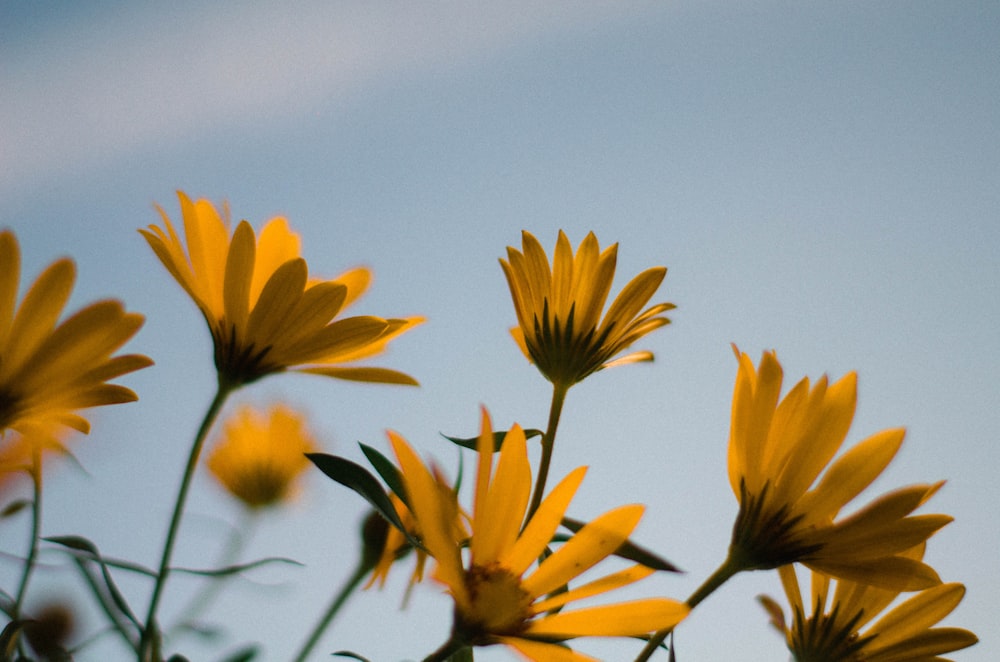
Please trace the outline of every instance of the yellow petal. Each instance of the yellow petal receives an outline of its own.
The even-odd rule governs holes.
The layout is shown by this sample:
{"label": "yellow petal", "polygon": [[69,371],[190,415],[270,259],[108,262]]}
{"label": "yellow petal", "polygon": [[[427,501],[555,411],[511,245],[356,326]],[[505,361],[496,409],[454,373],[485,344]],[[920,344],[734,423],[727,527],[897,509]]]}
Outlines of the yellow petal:
{"label": "yellow petal", "polygon": [[474,523],[474,533],[471,545],[472,562],[478,565],[488,566],[510,550],[518,536],[530,495],[531,487],[531,472],[527,456],[525,434],[516,423],[507,433],[502,446],[496,472],[481,508],[477,506]]}
{"label": "yellow petal", "polygon": [[522,587],[532,596],[541,596],[562,586],[617,550],[628,537],[637,525],[645,508],[640,505],[634,504],[617,508],[604,514],[587,524],[568,541],[542,562],[538,569],[522,583]]}
{"label": "yellow petal", "polygon": [[623,334],[627,325],[643,308],[659,287],[666,274],[666,267],[652,267],[642,272],[629,282],[616,298],[605,315],[601,325],[601,330],[605,331],[613,325],[612,336],[619,336]]}
{"label": "yellow petal", "polygon": [[[292,312],[297,309],[302,298],[307,276],[307,266],[304,260],[296,259],[284,264],[274,272],[261,292],[247,322],[247,331],[248,339],[258,340],[267,344],[272,344],[272,338],[282,335],[278,330],[299,328],[289,326],[290,322],[298,321],[292,318]],[[326,295],[335,300],[338,290]],[[322,293],[318,292],[312,296],[318,296]]]}
{"label": "yellow petal", "polygon": [[11,230],[0,231],[0,346],[3,345],[9,332],[13,318],[19,286],[20,272],[20,250],[15,236]]}
{"label": "yellow petal", "polygon": [[498,641],[516,650],[532,662],[599,662],[598,660],[561,645],[512,637],[497,637]]}
{"label": "yellow petal", "polygon": [[367,291],[372,280],[372,272],[366,268],[360,267],[348,271],[336,277],[332,282],[344,285],[347,289],[347,294],[343,306],[346,307],[350,305]]}
{"label": "yellow petal", "polygon": [[835,517],[842,507],[849,502],[868,486],[885,468],[897,453],[903,441],[905,430],[898,428],[882,431],[857,444],[836,461],[825,473],[819,485],[800,500],[799,511],[806,514],[809,521],[823,521]]}
{"label": "yellow petal", "polygon": [[576,327],[583,333],[597,328],[606,300],[611,288],[616,266],[617,243],[610,247],[602,254],[597,239],[593,232],[589,232],[580,245],[577,250],[574,262],[574,282],[571,297],[577,302],[576,313]]}
{"label": "yellow petal", "polygon": [[852,422],[856,407],[857,393],[857,379],[855,373],[849,373],[828,388],[825,388],[825,377],[817,383],[815,395],[810,396],[819,401],[811,404],[811,414],[802,433],[802,442],[794,445],[786,460],[776,484],[778,488],[776,498],[783,502],[791,502],[801,497],[828,464],[842,445]]}
{"label": "yellow petal", "polygon": [[919,561],[901,556],[892,556],[872,560],[856,561],[852,559],[836,560],[823,559],[815,561],[810,560],[803,563],[810,568],[837,578],[897,591],[910,591],[926,589],[941,583],[939,576],[931,567]]}
{"label": "yellow petal", "polygon": [[33,284],[23,299],[11,326],[7,341],[8,351],[0,368],[0,376],[13,374],[17,372],[53,330],[72,289],[75,278],[75,265],[70,259],[60,259],[48,266]]}
{"label": "yellow petal", "polygon": [[191,201],[183,192],[178,192],[183,217],[189,257],[195,283],[199,284],[200,296],[211,312],[213,319],[220,319],[224,313],[223,290],[225,274],[225,266],[229,241],[229,231],[214,206],[206,200]]}
{"label": "yellow petal", "polygon": [[256,302],[259,295],[272,274],[282,265],[289,261],[300,257],[300,237],[290,229],[287,220],[282,217],[276,217],[268,221],[261,230],[257,243],[257,254],[250,284],[250,298],[251,306]]}
{"label": "yellow petal", "polygon": [[385,368],[371,367],[312,366],[296,370],[300,372],[325,376],[345,380],[361,382],[415,386],[419,386],[419,382],[408,374]]}
{"label": "yellow petal", "polygon": [[500,559],[501,563],[516,575],[520,576],[542,553],[545,548],[551,541],[553,535],[557,529],[587,470],[587,467],[578,467],[564,478],[545,498],[506,557]]}
{"label": "yellow petal", "polygon": [[975,634],[967,630],[958,628],[936,628],[916,635],[910,639],[878,652],[871,658],[873,662],[899,662],[922,661],[932,662],[943,659],[934,656],[945,653],[963,649],[977,643],[978,639]]}
{"label": "yellow petal", "polygon": [[574,263],[572,248],[567,237],[564,232],[560,229],[553,257],[552,274],[552,290],[550,300],[550,313],[565,323],[573,303],[572,294]]}
{"label": "yellow petal", "polygon": [[464,573],[460,552],[451,535],[453,524],[446,516],[448,510],[440,504],[441,491],[432,475],[407,442],[397,433],[389,431],[390,442],[398,459],[403,476],[411,511],[418,522],[425,546],[438,563],[436,574],[449,588],[456,599],[464,603],[468,601],[464,581]]}
{"label": "yellow petal", "polygon": [[537,602],[532,605],[532,610],[537,614],[556,609],[571,602],[583,599],[623,587],[647,577],[656,571],[651,568],[638,564],[625,569],[563,592],[557,593],[546,599]]}
{"label": "yellow petal", "polygon": [[918,593],[895,608],[875,624],[872,629],[879,633],[877,638],[869,647],[872,651],[884,649],[895,644],[908,640],[923,631],[932,627],[953,611],[961,601],[965,593],[965,587],[958,583],[948,583],[930,588]]}
{"label": "yellow petal", "polygon": [[531,621],[527,630],[531,634],[543,636],[569,637],[586,636],[636,636],[673,627],[685,618],[689,612],[689,608],[682,602],[660,598],[642,600],[562,612]]}
{"label": "yellow petal", "polygon": [[242,221],[237,227],[230,244],[226,261],[225,279],[223,288],[225,316],[229,325],[239,330],[246,329],[250,305],[250,297],[251,281],[254,268],[256,249],[253,230],[247,221]]}

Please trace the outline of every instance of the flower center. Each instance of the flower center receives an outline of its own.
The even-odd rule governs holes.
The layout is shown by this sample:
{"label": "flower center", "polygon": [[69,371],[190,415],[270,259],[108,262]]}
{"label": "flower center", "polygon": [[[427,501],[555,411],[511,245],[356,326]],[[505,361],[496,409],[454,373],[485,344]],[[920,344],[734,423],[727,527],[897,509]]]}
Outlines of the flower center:
{"label": "flower center", "polygon": [[526,621],[533,615],[530,608],[532,597],[522,588],[520,578],[496,563],[489,566],[473,565],[466,575],[466,584],[470,598],[470,604],[459,615],[463,625],[475,640],[494,634],[514,634],[522,630]]}

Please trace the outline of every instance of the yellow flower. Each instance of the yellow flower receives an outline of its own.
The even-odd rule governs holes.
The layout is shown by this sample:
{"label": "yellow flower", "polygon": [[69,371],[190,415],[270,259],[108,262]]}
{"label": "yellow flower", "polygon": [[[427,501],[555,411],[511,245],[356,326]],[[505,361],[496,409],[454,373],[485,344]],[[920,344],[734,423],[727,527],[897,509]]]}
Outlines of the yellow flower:
{"label": "yellow flower", "polygon": [[333,319],[367,290],[372,275],[364,268],[353,269],[332,280],[309,279],[306,261],[300,257],[300,240],[282,217],[272,218],[256,237],[248,222],[242,220],[230,236],[228,208],[222,217],[208,200],[191,201],[183,192],[178,192],[187,243],[187,252],[164,210],[158,207],[165,228],[152,225],[140,231],[166,268],[200,308],[212,333],[215,349],[215,361],[220,377],[235,385],[248,383],[266,375],[288,369],[350,380],[416,385],[414,378],[393,370],[371,367],[346,367],[342,365],[382,353],[389,341],[423,321],[419,318],[387,319],[367,315]]}
{"label": "yellow flower", "polygon": [[616,265],[617,243],[601,251],[594,233],[589,233],[574,254],[565,233],[560,230],[551,267],[543,247],[533,235],[526,231],[522,235],[522,253],[511,247],[507,248],[508,259],[500,261],[508,283],[519,324],[510,331],[524,353],[549,381],[567,388],[599,370],[610,366],[652,360],[654,355],[648,351],[635,352],[617,359],[613,358],[641,337],[671,321],[662,314],[676,307],[669,303],[659,303],[640,312],[658,288],[667,271],[665,267],[652,267],[631,280],[613,302],[602,320],[601,315],[612,284]]}
{"label": "yellow flower", "polygon": [[[414,548],[402,532],[394,526],[388,526],[381,547],[381,551],[373,569],[372,574],[365,588],[369,588],[377,583],[379,588],[383,587],[388,577],[389,570],[394,563]],[[389,497],[403,525],[412,536],[419,539],[421,534],[416,521],[411,512],[396,494],[390,492]],[[416,564],[411,577],[411,584],[422,581],[427,555],[423,549],[416,549]]]}
{"label": "yellow flower", "polygon": [[290,497],[296,480],[310,464],[304,454],[318,450],[300,414],[285,406],[275,405],[265,414],[247,406],[242,407],[226,422],[220,439],[207,459],[207,466],[211,474],[234,496],[253,510],[278,504]]}
{"label": "yellow flower", "polygon": [[112,355],[142,327],[143,317],[135,313],[126,313],[120,301],[102,300],[91,304],[59,323],[59,318],[72,290],[75,278],[75,264],[67,258],[54,261],[38,278],[17,306],[20,271],[20,250],[13,232],[5,230],[0,233],[0,433],[9,428],[24,432],[34,429],[51,430],[53,425],[64,425],[87,434],[91,424],[76,411],[90,407],[134,401],[137,394],[123,386],[107,383],[111,379],[151,365],[153,361],[142,355]]}
{"label": "yellow flower", "polygon": [[[959,583],[942,584],[920,591],[899,604],[873,624],[865,628],[898,597],[899,592],[843,580],[834,581],[834,591],[830,590],[831,578],[816,572],[811,574],[812,598],[807,606],[803,600],[794,566],[785,566],[779,570],[792,612],[792,625],[787,626],[780,606],[766,595],[759,598],[770,614],[772,623],[784,636],[796,662],[920,662],[943,659],[935,656],[973,646],[979,640],[971,631],[952,627],[933,627],[956,607],[964,596],[965,588]],[[916,560],[922,559],[924,545],[920,545],[905,555]]]}
{"label": "yellow flower", "polygon": [[484,412],[478,447],[479,454],[467,565],[462,559],[462,544],[457,544],[451,530],[455,495],[438,489],[436,479],[402,437],[390,432],[390,440],[399,461],[412,511],[421,529],[423,544],[436,562],[433,577],[444,584],[455,601],[453,636],[462,645],[506,644],[531,660],[591,660],[555,642],[581,636],[635,636],[674,626],[688,614],[688,607],[670,599],[653,599],[550,613],[572,602],[628,585],[654,572],[639,564],[563,592],[557,592],[572,580],[616,551],[636,526],[644,509],[639,505],[628,505],[609,512],[589,523],[529,573],[529,569],[546,549],[586,471],[584,466],[572,472],[547,496],[534,516],[522,527],[532,483],[524,433],[516,424],[506,435],[495,471],[493,467],[493,433],[488,415]]}
{"label": "yellow flower", "polygon": [[943,484],[909,486],[886,494],[854,514],[835,521],[840,511],[881,473],[902,445],[904,429],[888,429],[873,435],[831,462],[843,443],[853,418],[856,402],[856,375],[851,373],[829,386],[825,375],[811,387],[808,378],[803,379],[779,402],[783,372],[774,352],[765,352],[756,371],[749,357],[737,351],[739,367],[734,394],[728,456],[730,484],[741,505],[734,528],[730,554],[743,569],[769,569],[797,561],[832,576],[899,590],[914,590],[940,583],[936,573],[921,561],[903,556],[902,552],[922,542],[953,518],[943,515],[908,516]]}

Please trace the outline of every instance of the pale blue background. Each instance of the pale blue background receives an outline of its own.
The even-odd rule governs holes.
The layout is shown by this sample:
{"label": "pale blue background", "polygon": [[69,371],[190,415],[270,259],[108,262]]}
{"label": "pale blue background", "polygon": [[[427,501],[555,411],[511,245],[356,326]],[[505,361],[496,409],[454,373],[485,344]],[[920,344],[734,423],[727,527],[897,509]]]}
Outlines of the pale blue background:
{"label": "pale blue background", "polygon": [[[357,440],[385,449],[384,428],[392,427],[451,469],[456,455],[436,433],[472,434],[483,402],[501,425],[543,426],[550,390],[506,335],[514,316],[497,258],[528,228],[551,250],[559,227],[576,243],[591,229],[604,244],[621,241],[617,290],[639,270],[662,263],[671,269],[656,299],[678,303],[674,324],[640,344],[657,352],[657,363],[598,374],[570,392],[553,468],[556,477],[582,463],[592,467],[570,514],[585,519],[625,501],[650,505],[636,537],[690,571],[642,583],[632,594],[686,597],[723,558],[736,505],[726,480],[725,455],[734,362],[730,341],[753,355],[776,347],[789,379],[860,373],[860,403],[849,443],[889,426],[907,425],[907,442],[875,490],[948,478],[927,509],[957,518],[930,545],[928,556],[945,580],[966,582],[969,595],[947,623],[976,630],[983,643],[954,657],[966,661],[997,659],[1000,544],[998,466],[1000,335],[1000,218],[1000,4],[993,2],[686,2],[330,3],[63,3],[0,3],[0,225],[18,232],[27,282],[55,257],[71,253],[80,267],[73,305],[117,295],[148,321],[129,349],[153,356],[157,366],[121,380],[141,394],[141,402],[94,412],[94,433],[71,444],[87,474],[64,463],[49,472],[44,533],[88,535],[108,554],[155,565],[184,457],[214,385],[209,336],[199,315],[135,230],[157,220],[154,201],[179,218],[174,189],[231,203],[234,215],[259,224],[276,213],[290,217],[314,273],[330,276],[359,263],[372,267],[377,278],[359,313],[428,316],[429,323],[397,341],[381,362],[419,377],[422,389],[359,385],[296,375],[272,377],[239,393],[238,401],[265,404],[280,396],[305,408],[326,449],[358,459]],[[247,557],[292,556],[307,566],[263,569],[235,582],[212,615],[231,626],[222,650],[247,640],[264,641],[268,660],[288,659],[353,562],[361,500],[313,472],[298,503],[260,523]],[[449,623],[448,601],[432,583],[415,589],[407,611],[398,612],[409,564],[384,589],[356,597],[313,657],[346,647],[380,661],[420,658],[444,640]],[[678,631],[679,660],[769,661],[788,657],[753,596],[781,591],[773,572],[738,577],[711,598]],[[204,475],[197,476],[177,564],[211,565],[236,508]],[[606,660],[631,660],[639,646],[620,641],[579,646]],[[34,587],[78,585],[57,554]],[[170,584],[162,613],[168,620],[192,585],[180,578]],[[3,524],[2,549],[18,552],[25,518]],[[144,614],[149,585],[121,577],[137,611]],[[127,659],[108,639],[80,660]],[[177,644],[195,660],[217,658],[187,639]],[[0,575],[9,587],[14,568],[4,561]],[[476,659],[513,659],[493,649]]]}

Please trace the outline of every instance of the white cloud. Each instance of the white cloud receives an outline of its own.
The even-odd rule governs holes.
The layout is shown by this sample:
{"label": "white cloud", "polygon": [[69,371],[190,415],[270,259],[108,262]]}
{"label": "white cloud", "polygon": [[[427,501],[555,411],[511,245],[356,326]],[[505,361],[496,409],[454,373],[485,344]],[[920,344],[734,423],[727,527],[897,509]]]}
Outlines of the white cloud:
{"label": "white cloud", "polygon": [[624,12],[637,10],[612,1],[538,3],[526,0],[506,3],[446,3],[433,5],[399,2],[317,2],[290,7],[284,3],[222,8],[216,5],[180,10],[122,8],[92,20],[50,25],[46,33],[20,43],[2,57],[6,61],[0,77],[0,191],[88,164],[111,161],[142,147],[176,139],[226,123],[260,120],[274,113],[305,113],[335,94],[345,98],[371,84],[436,68],[467,66],[486,54],[558,33],[593,26]]}

